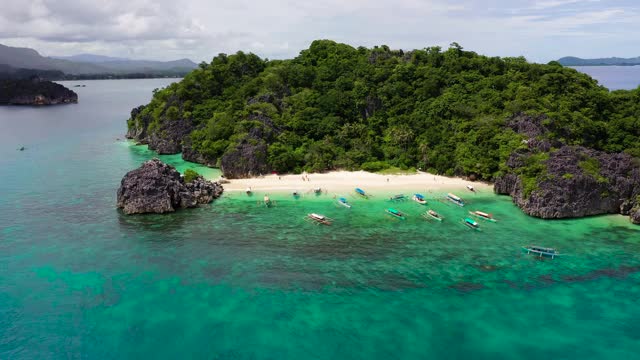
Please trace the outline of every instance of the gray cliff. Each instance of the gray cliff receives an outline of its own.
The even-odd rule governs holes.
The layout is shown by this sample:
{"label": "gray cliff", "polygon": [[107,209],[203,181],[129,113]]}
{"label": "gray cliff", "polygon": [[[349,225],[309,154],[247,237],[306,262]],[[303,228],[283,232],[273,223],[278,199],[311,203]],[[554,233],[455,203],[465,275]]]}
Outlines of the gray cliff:
{"label": "gray cliff", "polygon": [[223,189],[220,184],[206,180],[201,176],[188,183],[184,179],[174,167],[163,163],[156,158],[143,163],[141,167],[127,173],[121,181],[121,185],[117,192],[117,207],[123,209],[124,214],[159,213],[173,212],[178,209],[195,207],[199,204],[205,204],[211,202],[222,194]]}

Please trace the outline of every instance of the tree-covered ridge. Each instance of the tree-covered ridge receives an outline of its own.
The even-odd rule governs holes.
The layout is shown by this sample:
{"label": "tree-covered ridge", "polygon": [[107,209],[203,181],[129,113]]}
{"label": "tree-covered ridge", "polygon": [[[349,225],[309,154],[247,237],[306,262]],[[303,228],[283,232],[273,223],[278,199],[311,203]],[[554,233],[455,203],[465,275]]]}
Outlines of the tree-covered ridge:
{"label": "tree-covered ridge", "polygon": [[[569,145],[577,145],[609,152],[625,152],[640,158],[640,90],[610,92],[588,76],[554,62],[545,65],[528,63],[524,58],[503,58],[482,56],[454,44],[447,50],[435,47],[405,52],[386,47],[359,48],[320,39],[291,60],[265,60],[253,54],[218,55],[209,64],[203,63],[181,81],[155,92],[150,104],[133,112],[129,124],[129,135],[159,148],[171,142],[170,152],[182,151],[186,158],[213,165],[221,165],[226,175],[243,176],[271,171],[288,172],[352,169],[378,170],[390,167],[419,168],[449,175],[472,175],[491,180],[505,170],[504,165],[512,152],[528,146],[524,137],[505,125],[515,114],[544,115],[545,138]],[[176,123],[183,131],[176,135]]]}

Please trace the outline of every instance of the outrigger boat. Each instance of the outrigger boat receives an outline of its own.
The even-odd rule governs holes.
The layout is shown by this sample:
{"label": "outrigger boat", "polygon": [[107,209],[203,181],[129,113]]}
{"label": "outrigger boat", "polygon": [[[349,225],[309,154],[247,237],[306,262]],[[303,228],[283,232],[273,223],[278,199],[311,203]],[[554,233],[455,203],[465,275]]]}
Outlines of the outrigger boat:
{"label": "outrigger boat", "polygon": [[541,246],[528,245],[530,246],[526,246],[522,248],[527,251],[527,255],[531,253],[536,254],[540,257],[550,257],[553,259],[557,256],[561,255],[556,249],[552,248],[540,247]]}
{"label": "outrigger boat", "polygon": [[465,205],[463,200],[459,197],[451,193],[448,193],[446,197],[446,199],[452,202],[457,205],[462,207]]}
{"label": "outrigger boat", "polygon": [[309,213],[311,214],[308,214],[306,219],[313,221],[318,224],[327,225],[331,225],[331,219],[327,218],[326,216],[314,213]]}
{"label": "outrigger boat", "polygon": [[468,190],[475,193],[475,189],[472,185],[468,185],[466,186]]}
{"label": "outrigger boat", "polygon": [[426,205],[427,203],[427,202],[424,196],[421,194],[416,193],[416,194],[413,195],[412,199],[418,203],[422,205]]}
{"label": "outrigger boat", "polygon": [[389,208],[385,210],[385,211],[392,216],[404,220],[406,219],[405,214],[401,212],[398,210],[391,208]]}
{"label": "outrigger boat", "polygon": [[351,206],[348,202],[346,198],[342,197],[341,196],[338,200],[338,204],[339,204],[345,207],[350,208],[351,208]]}
{"label": "outrigger boat", "polygon": [[246,188],[246,191],[245,191],[247,195],[251,195],[252,194],[252,190],[251,187]]}
{"label": "outrigger boat", "polygon": [[463,224],[468,227],[475,230],[480,230],[479,224],[475,221],[474,220],[469,218],[466,218],[462,220]]}
{"label": "outrigger boat", "polygon": [[431,218],[436,220],[439,221],[443,221],[444,219],[445,218],[433,210],[429,209],[428,211],[423,214],[423,218],[424,217],[427,219]]}
{"label": "outrigger boat", "polygon": [[355,192],[362,197],[368,199],[369,197],[369,196],[363,189],[359,188],[355,188]]}
{"label": "outrigger boat", "polygon": [[480,211],[470,211],[469,214],[485,220],[493,222],[497,222],[497,220],[493,218],[492,214],[488,214]]}
{"label": "outrigger boat", "polygon": [[388,199],[391,201],[403,201],[407,200],[406,196],[403,194],[399,194],[392,196]]}

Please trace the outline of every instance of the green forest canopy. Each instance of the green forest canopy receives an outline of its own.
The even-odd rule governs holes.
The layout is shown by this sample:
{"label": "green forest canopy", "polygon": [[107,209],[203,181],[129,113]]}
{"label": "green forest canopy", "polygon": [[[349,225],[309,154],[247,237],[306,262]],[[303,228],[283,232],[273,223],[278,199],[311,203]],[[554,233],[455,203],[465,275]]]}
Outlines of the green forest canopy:
{"label": "green forest canopy", "polygon": [[418,168],[449,175],[473,175],[485,179],[494,179],[512,151],[523,146],[523,138],[504,125],[516,113],[545,114],[549,138],[610,152],[626,152],[640,158],[640,89],[610,92],[587,75],[553,62],[546,64],[531,64],[522,57],[509,58],[489,57],[463,50],[456,42],[444,52],[439,46],[405,52],[386,47],[357,48],[327,40],[317,40],[292,60],[267,60],[250,53],[219,54],[209,64],[203,63],[182,80],[154,93],[153,99],[140,116],[151,116],[150,132],[159,128],[162,122],[184,119],[192,121],[196,128],[189,136],[193,149],[211,159],[219,159],[242,142],[266,143],[269,168],[279,172],[321,171],[335,169],[360,169],[376,171],[391,167]]}

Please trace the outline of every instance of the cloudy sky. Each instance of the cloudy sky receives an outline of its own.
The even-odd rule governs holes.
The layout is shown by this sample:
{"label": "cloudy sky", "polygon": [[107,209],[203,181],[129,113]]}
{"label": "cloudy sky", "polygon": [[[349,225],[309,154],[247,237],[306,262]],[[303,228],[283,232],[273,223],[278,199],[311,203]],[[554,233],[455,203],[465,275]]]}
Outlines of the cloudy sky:
{"label": "cloudy sky", "polygon": [[601,57],[613,56],[630,57],[640,56],[640,0],[375,0],[180,0],[2,0],[0,11],[0,43],[13,46],[33,47],[45,55],[66,55],[85,53],[167,60],[186,57],[199,61],[207,61],[220,52],[250,51],[267,58],[282,58],[294,56],[314,39],[330,39],[351,44],[368,46],[386,44],[393,48],[411,49],[437,45],[445,47],[454,40],[466,48],[486,55],[507,56],[523,55],[533,61],[545,62],[562,56]]}

